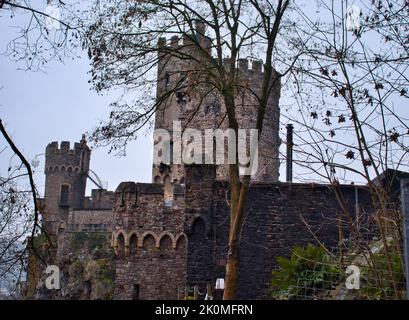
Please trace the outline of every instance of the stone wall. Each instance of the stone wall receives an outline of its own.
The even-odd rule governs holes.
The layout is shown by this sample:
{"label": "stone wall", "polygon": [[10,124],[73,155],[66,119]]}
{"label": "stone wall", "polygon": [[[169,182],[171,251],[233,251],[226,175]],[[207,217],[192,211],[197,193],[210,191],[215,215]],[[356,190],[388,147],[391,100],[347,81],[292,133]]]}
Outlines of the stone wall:
{"label": "stone wall", "polygon": [[101,210],[87,209],[77,210],[73,209],[69,211],[67,223],[67,231],[72,232],[111,232],[112,228],[112,224],[113,218],[112,209]]}
{"label": "stone wall", "polygon": [[[276,267],[276,257],[281,256],[288,256],[295,245],[305,246],[309,243],[317,245],[316,237],[330,248],[337,245],[339,238],[339,216],[344,222],[340,225],[345,227],[347,217],[342,215],[335,195],[328,185],[292,184],[276,183],[278,184],[256,184],[251,187],[247,204],[245,223],[242,234],[239,278],[237,299],[264,299],[268,298],[272,270]],[[207,281],[214,285],[216,278],[224,278],[227,250],[229,219],[229,212],[226,203],[229,194],[225,184],[220,182],[215,182],[213,212],[210,221],[209,231],[206,236],[206,240],[193,233],[189,238],[188,267],[188,284],[204,286]],[[344,185],[340,187],[352,213],[355,214],[355,186]],[[368,212],[370,208],[370,201],[368,192],[363,188],[359,188],[359,205],[361,212]],[[343,235],[348,238],[348,233]]]}
{"label": "stone wall", "polygon": [[[47,146],[45,156],[45,174],[46,176],[45,187],[43,218],[45,230],[50,234],[55,234],[61,221],[67,222],[68,208],[84,208],[86,183],[91,151],[86,144],[85,137],[79,143],[75,143],[71,150],[70,142],[63,141],[59,146],[57,142],[52,142]],[[66,192],[62,192],[63,186]]]}
{"label": "stone wall", "polygon": [[[107,299],[177,299],[182,297],[185,286],[198,285],[202,292],[209,283],[214,286],[216,279],[224,277],[229,229],[229,182],[218,180],[218,168],[214,165],[192,165],[183,167],[184,183],[170,182],[170,194],[166,192],[167,186],[160,183],[144,183],[122,182],[114,193],[104,190],[94,190],[90,198],[86,198],[81,209],[72,205],[60,207],[56,191],[62,183],[82,184],[81,169],[65,167],[61,151],[68,156],[67,164],[74,160],[80,166],[77,149],[71,150],[66,143],[59,148],[53,143],[48,148],[47,184],[45,220],[57,235],[57,251],[50,255],[50,261],[58,264],[63,272],[64,289],[55,296],[43,290],[39,296],[44,298]],[[349,217],[355,220],[357,212],[362,214],[370,212],[370,199],[365,187],[346,185],[338,186],[352,217],[342,215],[336,195],[330,186],[313,184],[262,183],[256,181],[251,185],[247,202],[245,223],[242,234],[238,294],[239,299],[267,299],[273,270],[278,256],[289,255],[294,245],[317,244],[317,238],[329,248],[337,245],[340,233]],[[37,279],[42,274],[31,270],[30,278]],[[34,289],[32,281],[29,285],[32,295]],[[77,191],[82,193],[82,186]]]}
{"label": "stone wall", "polygon": [[114,201],[114,192],[103,189],[93,189],[91,192],[91,197],[86,197],[85,199],[84,208],[93,209],[112,209]]}
{"label": "stone wall", "polygon": [[[155,116],[155,129],[165,129],[173,135],[173,121],[181,121],[183,129],[190,128],[203,131],[202,139],[204,143],[204,130],[227,129],[228,125],[224,100],[210,84],[207,78],[208,71],[215,67],[208,62],[212,54],[210,47],[211,39],[203,34],[200,26],[193,37],[199,42],[194,44],[188,36],[181,38],[173,36],[168,44],[165,38],[160,39],[158,45],[161,49],[159,53],[157,84],[157,99],[161,102]],[[266,109],[262,135],[259,142],[258,169],[253,178],[259,181],[278,181],[279,173],[279,148],[280,144],[279,131],[279,103],[281,86],[279,73],[274,72],[271,81],[273,83]],[[257,60],[239,59],[237,65],[239,84],[235,94],[236,116],[240,129],[256,129],[256,117],[259,103],[254,95],[261,93],[264,74],[262,62]],[[185,179],[184,165],[172,164],[166,167],[157,165],[153,166],[152,181],[166,185],[164,189],[171,188],[171,182],[183,183]],[[218,179],[227,179],[229,175],[227,163],[227,152],[225,152],[225,164],[219,166],[217,170]],[[169,53],[177,48],[187,56],[195,56],[195,60],[182,58],[164,54],[164,47],[169,47]],[[230,64],[230,59],[225,59],[223,62],[227,71]],[[200,141],[191,142],[199,147],[203,145]],[[175,145],[173,151],[181,152]]]}
{"label": "stone wall", "polygon": [[155,234],[147,234],[138,242],[138,238],[135,234],[130,240],[129,249],[129,254],[124,255],[121,248],[118,255],[117,253],[115,288],[115,299],[140,299],[144,300],[155,299],[177,300],[183,297],[186,279],[186,256],[187,246],[186,237],[182,235],[176,239],[171,235],[165,235],[158,239]]}
{"label": "stone wall", "polygon": [[[158,184],[149,184],[129,182],[124,182],[119,185],[115,193],[114,218],[114,227],[116,231],[121,230],[130,231],[134,231],[138,233],[142,233],[146,231],[151,231],[159,234],[164,231],[169,231],[178,233],[183,232],[183,223],[184,219],[183,212],[184,204],[183,193],[179,192],[174,193],[174,201],[170,202],[170,207],[165,207],[163,186]],[[175,191],[179,189],[175,187]]]}
{"label": "stone wall", "polygon": [[[227,246],[230,220],[228,204],[230,195],[228,182],[216,181],[216,166],[208,165],[192,165],[185,167],[186,179],[185,187],[176,188],[174,198],[179,200],[181,210],[165,211],[163,205],[163,189],[160,185],[148,184],[122,183],[117,189],[114,214],[116,226],[112,239],[116,257],[116,271],[115,298],[120,299],[179,299],[183,285],[198,286],[202,292],[208,284],[214,286],[216,279],[224,277],[227,253]],[[317,239],[330,248],[338,244],[340,227],[346,229],[347,217],[342,215],[335,193],[329,185],[273,183],[254,183],[250,189],[247,203],[245,223],[242,234],[238,295],[239,299],[267,299],[271,280],[271,272],[276,266],[276,257],[290,255],[292,248],[296,245],[318,244]],[[367,190],[363,187],[343,184],[340,188],[354,220],[357,207],[361,213],[370,211],[370,200]],[[184,250],[180,250],[178,242],[183,240]]]}
{"label": "stone wall", "polygon": [[184,188],[176,185],[174,189],[173,201],[165,203],[163,186],[156,184],[145,184],[129,182],[124,182],[119,185],[115,193],[114,222],[114,230],[112,236],[112,243],[116,257],[115,299],[179,299],[179,289],[183,291],[186,280],[186,264],[187,238],[183,231],[184,221]]}

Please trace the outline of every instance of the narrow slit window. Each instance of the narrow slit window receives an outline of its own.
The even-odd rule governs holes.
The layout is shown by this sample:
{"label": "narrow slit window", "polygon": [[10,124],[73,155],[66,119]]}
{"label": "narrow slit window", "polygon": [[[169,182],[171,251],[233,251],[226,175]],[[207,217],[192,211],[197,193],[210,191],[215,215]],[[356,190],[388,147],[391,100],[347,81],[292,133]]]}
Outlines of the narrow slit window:
{"label": "narrow slit window", "polygon": [[167,89],[170,87],[170,75],[171,74],[167,73],[165,75],[165,85]]}
{"label": "narrow slit window", "polygon": [[134,284],[133,289],[133,300],[139,300],[139,293],[140,289],[138,284]]}
{"label": "narrow slit window", "polygon": [[67,185],[63,185],[61,186],[60,199],[60,205],[64,205],[64,206],[68,205],[69,195],[69,186]]}

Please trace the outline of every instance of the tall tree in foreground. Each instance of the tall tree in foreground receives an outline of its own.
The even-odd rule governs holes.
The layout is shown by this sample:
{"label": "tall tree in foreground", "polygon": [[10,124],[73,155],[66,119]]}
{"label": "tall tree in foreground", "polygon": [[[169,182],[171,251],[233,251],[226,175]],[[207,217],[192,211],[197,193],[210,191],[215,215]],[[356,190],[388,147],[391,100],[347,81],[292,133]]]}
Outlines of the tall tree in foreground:
{"label": "tall tree in foreground", "polygon": [[[237,138],[239,127],[237,94],[243,90],[250,93],[257,106],[255,114],[248,116],[256,117],[255,128],[261,137],[267,104],[273,90],[280,78],[273,68],[273,63],[280,32],[285,25],[284,16],[289,7],[289,0],[267,1],[243,0],[235,1],[213,0],[195,1],[176,0],[168,1],[128,1],[108,0],[102,1],[94,8],[95,22],[89,29],[89,54],[92,61],[92,81],[97,91],[119,88],[136,95],[135,102],[117,102],[112,105],[111,117],[107,123],[102,123],[93,133],[94,140],[98,143],[111,143],[113,149],[121,149],[129,139],[135,138],[137,133],[151,118],[160,109],[181,90],[188,94],[195,94],[199,105],[193,107],[191,121],[204,98],[211,93],[220,97],[225,107],[225,114],[221,116],[235,133]],[[240,235],[243,226],[248,189],[251,182],[250,173],[240,176],[238,156],[236,151],[235,164],[229,164],[229,172],[231,193],[230,202],[230,227],[224,299],[234,299],[236,294],[239,260]],[[153,92],[157,82],[166,80],[157,77],[156,67],[160,59],[170,59],[174,57],[191,62],[188,70],[184,70],[189,76],[188,83],[182,79],[158,97]],[[259,92],[251,91],[237,68],[239,58],[254,57],[263,60],[264,73]],[[173,46],[157,45],[160,39],[169,36],[177,36],[184,39],[184,46],[179,46],[176,42]],[[163,75],[159,72],[160,77],[168,77],[173,75]],[[287,70],[280,70],[283,75]]]}

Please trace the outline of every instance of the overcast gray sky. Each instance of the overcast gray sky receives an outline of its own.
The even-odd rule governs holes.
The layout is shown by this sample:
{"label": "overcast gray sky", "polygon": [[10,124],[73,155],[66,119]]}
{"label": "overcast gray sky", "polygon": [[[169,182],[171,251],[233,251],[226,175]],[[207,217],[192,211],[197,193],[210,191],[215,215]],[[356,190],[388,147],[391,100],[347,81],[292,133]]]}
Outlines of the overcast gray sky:
{"label": "overcast gray sky", "polygon": [[[47,144],[52,141],[68,140],[72,142],[81,140],[81,133],[89,131],[97,124],[99,120],[107,117],[109,103],[113,101],[114,97],[109,95],[100,96],[90,89],[88,82],[89,77],[87,73],[90,69],[88,59],[85,55],[79,60],[67,60],[64,64],[59,62],[53,62],[48,65],[45,72],[28,72],[16,70],[23,65],[15,64],[9,57],[0,55],[0,115],[18,147],[29,160],[33,159],[35,155],[43,153]],[[151,182],[151,145],[150,138],[141,135],[140,139],[129,146],[127,158],[108,155],[108,148],[100,148],[93,150],[91,162],[92,169],[98,174],[101,179],[109,182],[108,189],[115,189],[121,181],[132,181]],[[10,20],[3,16],[0,20],[0,51],[3,52],[6,45],[13,34],[12,26],[16,24],[16,20]],[[35,175],[40,193],[43,194],[44,184],[43,168],[44,164],[44,156],[40,156],[40,164]],[[3,155],[0,158],[0,171],[8,167],[9,158]],[[4,140],[0,139],[0,151],[4,146]]]}

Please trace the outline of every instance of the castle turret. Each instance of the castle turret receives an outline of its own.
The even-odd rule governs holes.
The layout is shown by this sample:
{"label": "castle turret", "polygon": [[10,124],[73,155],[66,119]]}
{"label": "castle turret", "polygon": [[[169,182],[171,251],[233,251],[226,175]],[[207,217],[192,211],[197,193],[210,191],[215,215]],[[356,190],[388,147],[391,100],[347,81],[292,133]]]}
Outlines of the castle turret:
{"label": "castle turret", "polygon": [[66,222],[69,208],[82,208],[84,204],[87,177],[89,168],[90,157],[91,151],[87,145],[84,134],[80,143],[75,143],[73,148],[70,147],[70,142],[64,141],[59,146],[57,142],[53,142],[48,145],[46,149],[45,170],[46,179],[45,184],[45,203],[44,226],[47,232],[51,234],[56,233],[60,223]]}
{"label": "castle turret", "polygon": [[[165,38],[161,38],[158,43],[158,74],[157,97],[159,104],[155,117],[155,129],[164,129],[169,135],[169,142],[160,144],[160,140],[155,138],[154,157],[158,157],[162,161],[165,155],[169,155],[170,161],[157,162],[153,165],[152,181],[164,185],[166,194],[172,194],[172,184],[185,182],[185,167],[183,161],[173,161],[173,155],[181,155],[188,149],[183,143],[187,145],[194,140],[194,144],[198,146],[193,154],[198,150],[205,154],[204,147],[212,148],[209,142],[214,141],[211,136],[206,142],[205,131],[220,129],[224,135],[220,139],[228,140],[227,131],[229,127],[225,102],[220,93],[209,84],[206,72],[211,54],[211,39],[205,35],[205,24],[198,22],[194,33],[181,37],[173,36],[168,44]],[[251,174],[253,181],[264,182],[275,182],[279,180],[279,149],[281,141],[279,137],[279,118],[280,114],[279,103],[281,87],[280,76],[275,70],[271,75],[271,87],[265,111],[262,132],[258,140],[257,154],[251,167],[242,162],[241,174]],[[249,161],[251,130],[257,129],[257,117],[259,106],[259,99],[262,95],[262,85],[265,75],[262,61],[253,59],[240,59],[236,60],[239,85],[235,93],[235,115],[240,129],[246,130],[245,143],[241,150],[246,150],[243,155],[243,161]],[[228,153],[227,147],[224,154],[224,160],[217,163],[215,157],[209,157],[210,161],[200,161],[208,164],[217,164],[217,180],[229,180]],[[202,135],[202,140],[190,137],[187,129],[199,130]],[[176,50],[196,59],[182,59],[178,55],[166,54]],[[230,58],[225,58],[223,63],[226,70],[230,69]],[[182,138],[183,142],[178,138],[183,130]],[[181,129],[177,130],[175,126],[176,122]],[[216,139],[220,131],[213,134]],[[195,160],[197,165],[201,162]]]}

